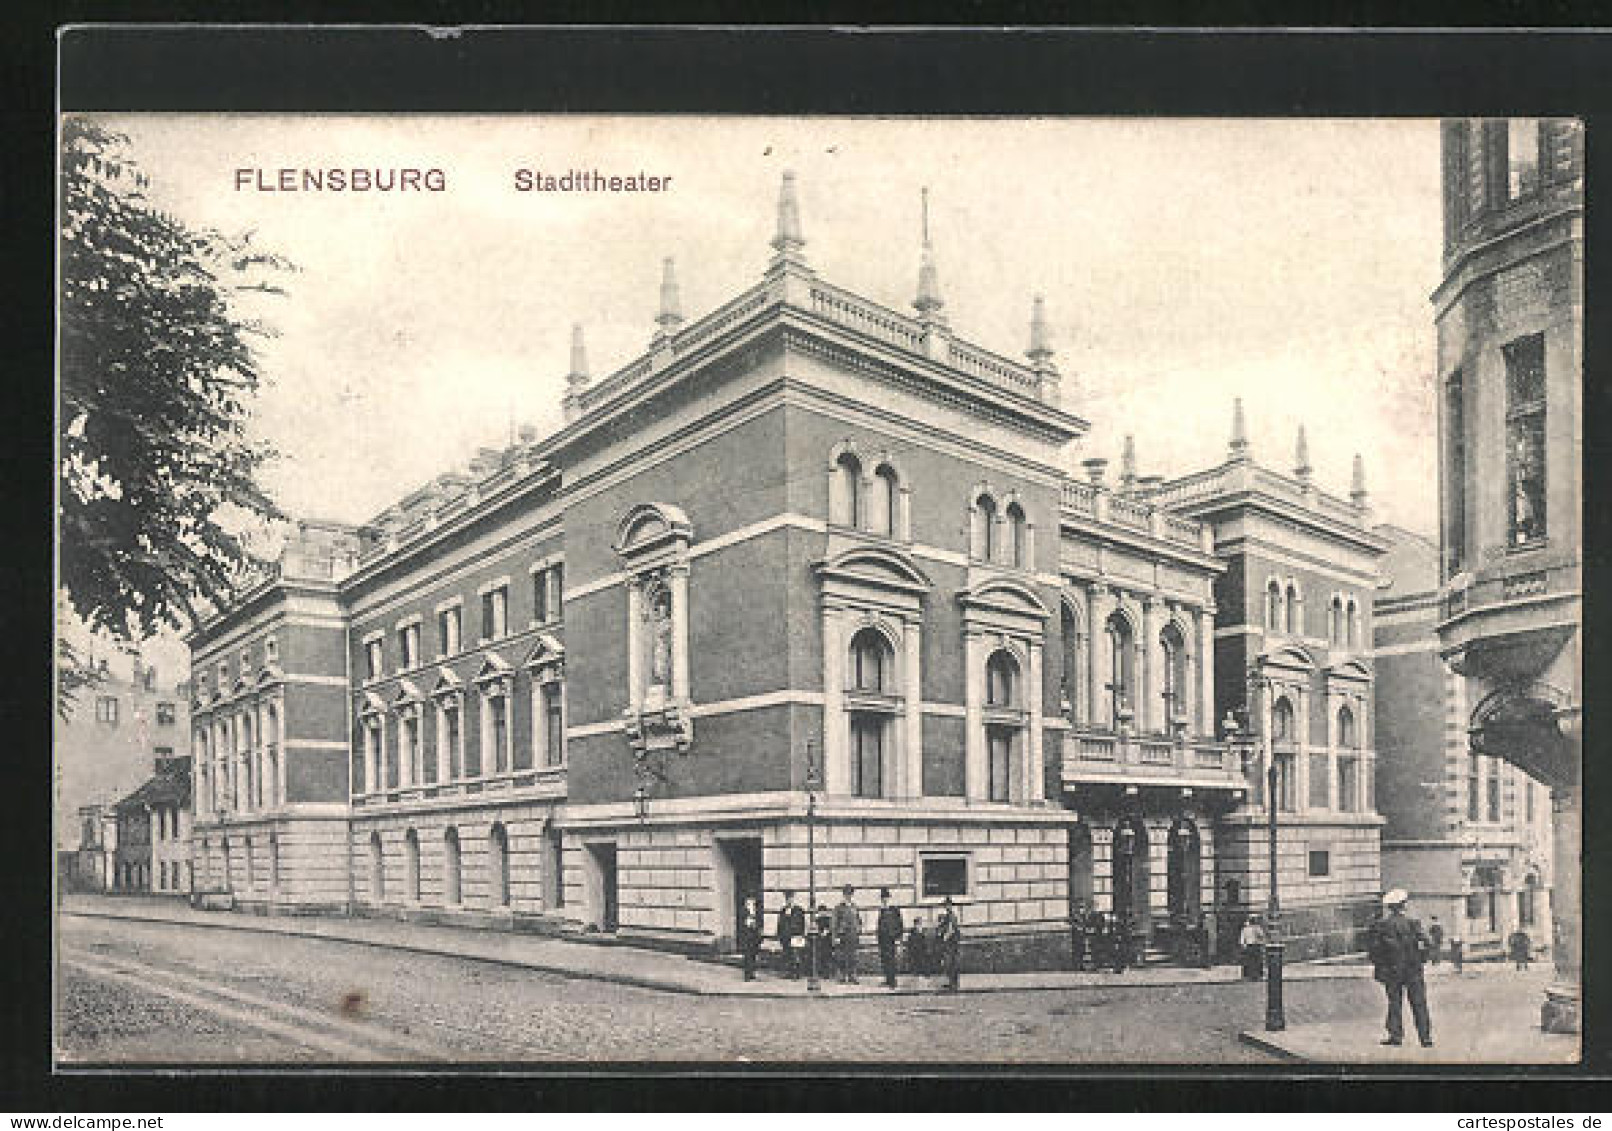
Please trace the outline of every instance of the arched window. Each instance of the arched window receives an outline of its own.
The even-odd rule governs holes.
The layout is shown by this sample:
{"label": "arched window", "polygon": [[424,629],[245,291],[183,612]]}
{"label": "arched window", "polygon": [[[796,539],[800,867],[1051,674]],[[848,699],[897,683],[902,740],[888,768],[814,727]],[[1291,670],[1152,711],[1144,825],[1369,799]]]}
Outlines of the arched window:
{"label": "arched window", "polygon": [[1073,614],[1067,606],[1062,606],[1060,612],[1061,660],[1060,687],[1062,704],[1066,704],[1067,715],[1071,722],[1077,721],[1080,711],[1080,666],[1082,649],[1078,625]]}
{"label": "arched window", "polygon": [[1026,517],[1022,508],[1016,501],[1008,505],[1005,512],[1007,523],[1005,550],[1008,564],[1017,568],[1025,568],[1029,566],[1028,534]]}
{"label": "arched window", "polygon": [[1266,627],[1273,632],[1281,632],[1284,621],[1283,608],[1283,597],[1280,584],[1273,579],[1269,582],[1266,593]]}
{"label": "arched window", "polygon": [[851,642],[849,670],[852,690],[870,692],[884,692],[893,678],[891,650],[884,636],[877,629],[866,627],[857,632]]}
{"label": "arched window", "polygon": [[1339,709],[1337,724],[1338,745],[1342,748],[1336,759],[1338,783],[1338,808],[1346,812],[1358,811],[1360,807],[1360,779],[1359,734],[1355,715],[1349,706],[1345,705]]}
{"label": "arched window", "polygon": [[1131,717],[1131,697],[1134,684],[1134,652],[1133,637],[1129,621],[1121,615],[1113,614],[1106,624],[1110,661],[1111,680],[1105,690],[1108,703],[1108,714],[1111,725],[1117,727]]}
{"label": "arched window", "polygon": [[1188,656],[1185,640],[1177,625],[1171,624],[1165,627],[1159,638],[1164,658],[1162,688],[1165,724],[1167,728],[1187,719],[1189,707],[1190,683],[1187,672]]}
{"label": "arched window", "polygon": [[862,509],[861,463],[854,454],[845,451],[836,458],[831,484],[830,521],[838,526],[857,527]]}
{"label": "arched window", "polygon": [[1343,618],[1344,614],[1342,602],[1338,596],[1334,596],[1330,602],[1328,616],[1328,636],[1329,644],[1335,648],[1343,646],[1344,638]]}
{"label": "arched window", "polygon": [[1286,589],[1285,610],[1285,631],[1290,635],[1298,635],[1302,632],[1300,598],[1296,587],[1290,582]]}
{"label": "arched window", "polygon": [[987,706],[999,708],[1011,708],[1017,706],[1019,667],[1014,657],[1006,650],[998,650],[988,659],[986,667]]}
{"label": "arched window", "polygon": [[1278,698],[1272,708],[1272,740],[1276,743],[1292,743],[1295,739],[1294,711],[1287,697]]}
{"label": "arched window", "polygon": [[899,495],[899,482],[894,468],[886,462],[875,470],[867,500],[867,527],[873,533],[889,537],[898,537]]}
{"label": "arched window", "polygon": [[971,553],[974,559],[982,561],[995,561],[998,556],[997,503],[990,494],[981,494],[976,500],[971,512]]}
{"label": "arched window", "polygon": [[1347,609],[1347,647],[1356,651],[1360,646],[1361,632],[1361,621],[1359,607],[1352,597],[1348,602]]}
{"label": "arched window", "polygon": [[420,852],[417,831],[410,827],[405,833],[405,892],[407,900],[417,903],[421,897]]}
{"label": "arched window", "polygon": [[371,834],[369,845],[370,898],[372,903],[379,905],[385,900],[384,858],[381,834],[377,831]]}
{"label": "arched window", "polygon": [[489,877],[491,888],[491,900],[494,907],[507,907],[510,903],[510,869],[508,836],[505,827],[499,822],[492,826],[489,837]]}
{"label": "arched window", "polygon": [[449,905],[458,905],[462,899],[461,868],[461,857],[459,837],[456,827],[448,827],[444,834],[444,902]]}

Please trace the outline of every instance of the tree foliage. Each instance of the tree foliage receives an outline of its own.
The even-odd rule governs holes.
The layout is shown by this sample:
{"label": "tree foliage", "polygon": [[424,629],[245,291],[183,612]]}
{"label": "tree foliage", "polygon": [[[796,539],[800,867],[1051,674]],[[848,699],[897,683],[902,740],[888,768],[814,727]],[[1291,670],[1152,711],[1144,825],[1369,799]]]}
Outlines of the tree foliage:
{"label": "tree foliage", "polygon": [[240,534],[280,515],[256,479],[271,450],[246,436],[249,406],[263,381],[253,343],[273,331],[242,311],[253,293],[284,294],[277,281],[292,267],[280,257],[253,247],[250,234],[237,237],[192,228],[153,207],[145,192],[150,183],[129,155],[129,139],[85,118],[69,118],[63,123],[59,263],[59,555],[61,588],[71,609],[88,627],[138,642],[162,627],[193,625],[200,606],[226,604],[252,566]]}

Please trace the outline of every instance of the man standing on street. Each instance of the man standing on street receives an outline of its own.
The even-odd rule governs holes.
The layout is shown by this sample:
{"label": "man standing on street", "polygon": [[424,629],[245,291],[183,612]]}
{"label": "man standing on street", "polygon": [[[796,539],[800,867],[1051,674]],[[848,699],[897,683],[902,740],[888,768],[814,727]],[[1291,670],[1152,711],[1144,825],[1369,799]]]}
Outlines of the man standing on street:
{"label": "man standing on street", "polygon": [[834,939],[840,982],[844,984],[857,984],[856,965],[858,944],[861,928],[860,913],[853,900],[854,886],[847,884],[842,888],[843,896],[841,904],[836,907],[833,920]]}
{"label": "man standing on street", "polygon": [[892,989],[897,988],[898,946],[904,931],[904,923],[900,910],[891,904],[891,896],[888,888],[880,888],[881,906],[877,922],[877,937],[882,971],[886,986]]}
{"label": "man standing on street", "polygon": [[1403,999],[1408,996],[1419,1039],[1422,1047],[1431,1047],[1433,1043],[1423,972],[1423,963],[1431,948],[1430,940],[1418,920],[1406,916],[1405,907],[1408,897],[1403,889],[1393,889],[1382,898],[1387,914],[1372,926],[1368,951],[1374,965],[1374,978],[1384,985],[1388,1000],[1387,1037],[1381,1044],[1396,1046],[1403,1044]]}
{"label": "man standing on street", "polygon": [[758,897],[751,895],[745,897],[738,925],[738,940],[743,959],[744,981],[754,981],[758,954],[764,933],[764,920]]}
{"label": "man standing on street", "polygon": [[941,966],[946,975],[948,991],[959,990],[960,974],[960,947],[961,931],[958,916],[950,896],[946,896],[936,929],[936,937]]}
{"label": "man standing on street", "polygon": [[1432,965],[1438,965],[1442,955],[1444,939],[1444,930],[1437,916],[1432,916],[1428,930],[1431,948],[1428,962]]}
{"label": "man standing on street", "polygon": [[797,980],[801,977],[802,959],[806,945],[806,918],[804,909],[796,903],[794,890],[785,890],[785,905],[778,915],[777,938],[787,962],[789,977]]}

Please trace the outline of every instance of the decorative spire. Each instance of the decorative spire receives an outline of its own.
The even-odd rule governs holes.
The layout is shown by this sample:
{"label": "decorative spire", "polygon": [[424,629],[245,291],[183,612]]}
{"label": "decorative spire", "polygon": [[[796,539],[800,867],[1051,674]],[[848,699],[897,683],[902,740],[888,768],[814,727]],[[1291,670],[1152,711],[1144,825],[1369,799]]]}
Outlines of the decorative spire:
{"label": "decorative spire", "polygon": [[655,339],[660,340],[673,334],[684,320],[681,309],[680,292],[675,273],[674,261],[672,257],[666,257],[663,261],[663,276],[660,288],[660,309],[656,320],[659,327]]}
{"label": "decorative spire", "polygon": [[1052,360],[1054,352],[1050,344],[1050,337],[1046,319],[1044,296],[1036,295],[1033,299],[1030,333],[1030,344],[1026,355],[1039,373],[1052,369]]}
{"label": "decorative spire", "polygon": [[1129,492],[1134,489],[1137,478],[1137,461],[1133,435],[1127,434],[1124,438],[1121,461],[1121,491]]}
{"label": "decorative spire", "polygon": [[571,386],[585,385],[589,381],[589,376],[582,324],[573,324],[570,351],[570,369],[566,379]]}
{"label": "decorative spire", "polygon": [[923,322],[943,322],[943,316],[940,312],[944,304],[939,292],[938,273],[934,259],[929,230],[928,187],[921,189],[922,211],[922,249],[918,292],[913,304]]}
{"label": "decorative spire", "polygon": [[1295,462],[1294,471],[1297,478],[1306,483],[1310,480],[1313,469],[1310,461],[1305,426],[1301,423],[1298,428],[1295,446]]}
{"label": "decorative spire", "polygon": [[563,418],[567,422],[574,420],[581,412],[581,393],[590,380],[589,376],[582,328],[581,324],[573,324],[570,351],[570,369],[566,377],[567,390],[562,399]]}
{"label": "decorative spire", "polygon": [[1368,498],[1363,457],[1357,452],[1353,458],[1351,490],[1350,497],[1354,505],[1359,508],[1364,508],[1367,504]]}
{"label": "decorative spire", "polygon": [[1242,401],[1239,397],[1234,399],[1234,408],[1231,439],[1229,449],[1230,459],[1235,461],[1249,459],[1249,445]]}
{"label": "decorative spire", "polygon": [[773,260],[774,265],[784,262],[804,263],[803,249],[805,244],[801,226],[795,176],[794,171],[784,171],[782,177],[778,204],[776,232],[770,244],[775,252]]}

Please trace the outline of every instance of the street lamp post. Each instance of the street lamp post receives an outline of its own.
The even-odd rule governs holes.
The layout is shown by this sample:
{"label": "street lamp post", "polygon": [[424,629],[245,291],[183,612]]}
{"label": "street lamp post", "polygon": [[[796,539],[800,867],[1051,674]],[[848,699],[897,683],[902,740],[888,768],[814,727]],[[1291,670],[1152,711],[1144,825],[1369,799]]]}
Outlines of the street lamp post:
{"label": "street lamp post", "polygon": [[[1265,1026],[1267,1031],[1285,1030],[1283,991],[1283,944],[1280,937],[1280,907],[1278,883],[1278,790],[1281,783],[1279,771],[1272,748],[1265,770],[1266,786],[1265,795],[1268,829],[1268,897],[1266,910],[1264,956],[1266,971],[1267,996]],[[1238,750],[1245,774],[1253,758],[1260,750],[1262,741],[1252,724],[1254,692],[1270,683],[1255,667],[1248,672],[1249,706],[1245,725],[1241,725],[1230,711],[1222,725],[1229,744]]]}
{"label": "street lamp post", "polygon": [[806,767],[805,784],[807,793],[808,877],[807,947],[808,953],[808,992],[821,992],[818,966],[819,941],[816,936],[816,919],[815,826],[817,791],[820,784],[816,762],[813,753],[813,744],[809,739],[806,744]]}

